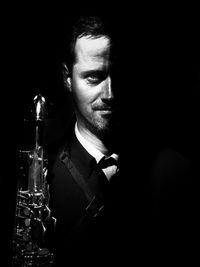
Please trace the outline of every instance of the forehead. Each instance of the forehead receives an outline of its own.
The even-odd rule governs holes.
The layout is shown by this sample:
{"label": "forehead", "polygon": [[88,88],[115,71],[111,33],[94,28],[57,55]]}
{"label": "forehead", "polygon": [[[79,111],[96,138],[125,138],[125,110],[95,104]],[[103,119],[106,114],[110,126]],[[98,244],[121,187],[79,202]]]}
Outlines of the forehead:
{"label": "forehead", "polygon": [[105,36],[100,37],[96,38],[92,38],[89,36],[83,36],[85,37],[78,38],[76,44],[75,48],[76,58],[77,63],[80,63],[85,61],[94,60],[109,59],[110,55],[111,43],[109,38]]}

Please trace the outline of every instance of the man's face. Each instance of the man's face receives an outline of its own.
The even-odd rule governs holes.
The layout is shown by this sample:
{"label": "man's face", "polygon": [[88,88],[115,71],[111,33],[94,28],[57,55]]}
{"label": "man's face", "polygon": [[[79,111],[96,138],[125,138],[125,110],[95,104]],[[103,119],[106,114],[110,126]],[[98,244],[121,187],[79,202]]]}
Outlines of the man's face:
{"label": "man's face", "polygon": [[111,67],[111,46],[110,39],[106,37],[101,37],[93,39],[89,36],[78,38],[75,47],[76,61],[73,67],[71,82],[71,87],[75,102],[76,107],[77,119],[79,126],[83,129],[89,129],[89,131],[95,134],[107,132],[109,129],[113,111],[112,104],[114,98],[110,73]]}

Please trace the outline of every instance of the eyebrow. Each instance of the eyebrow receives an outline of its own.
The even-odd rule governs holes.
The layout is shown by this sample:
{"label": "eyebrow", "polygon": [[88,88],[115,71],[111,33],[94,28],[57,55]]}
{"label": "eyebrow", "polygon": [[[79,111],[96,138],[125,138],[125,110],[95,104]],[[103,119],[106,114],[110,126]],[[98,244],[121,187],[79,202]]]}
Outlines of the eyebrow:
{"label": "eyebrow", "polygon": [[91,74],[100,74],[109,72],[105,69],[90,69],[92,70],[83,71],[82,70],[81,75],[85,77]]}

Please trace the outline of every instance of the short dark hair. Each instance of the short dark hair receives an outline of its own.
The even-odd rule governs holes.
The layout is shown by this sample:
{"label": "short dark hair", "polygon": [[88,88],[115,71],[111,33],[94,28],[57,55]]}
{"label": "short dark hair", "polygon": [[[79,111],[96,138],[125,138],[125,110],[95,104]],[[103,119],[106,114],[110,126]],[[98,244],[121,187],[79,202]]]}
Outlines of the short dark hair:
{"label": "short dark hair", "polygon": [[107,20],[106,19],[99,16],[81,16],[74,24],[72,27],[68,42],[68,53],[66,56],[65,60],[68,67],[70,73],[72,72],[72,68],[75,61],[76,61],[75,54],[75,46],[77,39],[82,37],[85,36],[91,36],[91,38],[98,38],[102,36],[106,36],[112,40],[111,32],[112,34],[111,28]]}

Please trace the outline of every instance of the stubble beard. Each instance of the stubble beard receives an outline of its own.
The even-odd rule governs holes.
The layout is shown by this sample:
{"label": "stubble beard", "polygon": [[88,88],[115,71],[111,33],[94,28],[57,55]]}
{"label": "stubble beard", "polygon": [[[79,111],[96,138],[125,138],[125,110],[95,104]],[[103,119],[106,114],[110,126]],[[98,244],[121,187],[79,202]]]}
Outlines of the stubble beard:
{"label": "stubble beard", "polygon": [[112,126],[111,119],[109,118],[105,118],[95,119],[95,118],[91,121],[87,121],[86,119],[87,128],[88,126],[89,131],[93,134],[99,139],[104,142],[108,137],[110,134],[112,129],[111,124]]}
{"label": "stubble beard", "polygon": [[89,119],[77,110],[76,111],[78,116],[85,128],[92,134],[102,141],[107,148],[111,150],[116,147],[117,134],[119,126],[118,120],[116,117],[116,113],[114,116],[114,113],[109,115],[94,116]]}
{"label": "stubble beard", "polygon": [[82,121],[85,126],[86,130],[87,129],[94,135],[103,142],[108,139],[111,134],[112,130],[112,118],[110,117],[97,117],[95,116],[92,118],[90,120],[83,116],[81,116]]}

